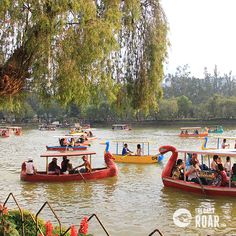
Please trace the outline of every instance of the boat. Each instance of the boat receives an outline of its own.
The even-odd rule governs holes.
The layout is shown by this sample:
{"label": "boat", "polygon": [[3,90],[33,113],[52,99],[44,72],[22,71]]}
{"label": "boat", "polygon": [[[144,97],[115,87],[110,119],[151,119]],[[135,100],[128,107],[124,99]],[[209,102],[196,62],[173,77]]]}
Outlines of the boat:
{"label": "boat", "polygon": [[83,130],[79,130],[74,129],[70,130],[69,134],[65,135],[68,136],[77,136],[81,137],[83,136],[86,141],[98,140],[97,139],[97,137],[93,135],[93,134],[91,130],[92,129]]}
{"label": "boat", "polygon": [[56,125],[50,124],[41,124],[43,125],[39,125],[39,130],[42,131],[55,131],[56,129]]}
{"label": "boat", "polygon": [[10,126],[12,127],[7,127],[7,128],[9,131],[9,133],[12,133],[16,135],[17,136],[23,135],[22,134],[22,127]]}
{"label": "boat", "polygon": [[229,148],[234,149],[236,149],[236,141],[236,137],[222,136],[211,136],[211,138],[217,139],[217,142],[216,147],[207,147],[208,139],[208,137],[205,137],[202,144],[202,150],[210,150],[215,149],[219,149],[223,148],[221,146],[221,144],[225,138],[225,142],[227,140],[234,140],[235,142],[234,144],[227,144],[229,145],[227,149],[229,150]]}
{"label": "boat", "polygon": [[46,149],[49,151],[70,151],[74,150],[72,151],[86,150],[87,148],[87,146],[83,146],[77,145],[79,146],[46,146]]}
{"label": "boat", "polygon": [[[151,164],[158,163],[156,162],[160,161],[160,158],[162,158],[156,155],[151,155],[149,152],[149,150],[150,142],[146,141],[139,142],[139,141],[120,140],[119,140],[113,141],[116,142],[116,151],[115,155],[113,152],[113,157],[116,159],[113,161],[120,163],[124,163],[143,164]],[[134,153],[133,153],[126,155],[119,154],[119,149],[122,149],[125,143],[127,143],[140,144],[141,148],[141,155],[137,155]],[[145,152],[145,144],[147,147],[147,151],[145,155]],[[119,145],[121,142],[122,146],[120,148]]]}
{"label": "boat", "polygon": [[208,133],[223,133],[223,131],[224,131],[222,126],[218,125],[212,127],[208,127]]}
{"label": "boat", "polygon": [[[201,155],[202,163],[207,156],[208,158],[208,164],[210,164],[210,160],[209,158],[215,155],[222,157],[230,156],[231,157],[236,157],[236,152],[224,150],[223,149],[219,150],[204,150],[200,151],[186,150],[178,150],[172,146],[162,146],[159,148],[159,152],[164,155],[166,153],[170,152],[172,153],[162,173],[162,180],[165,187],[170,187],[179,189],[183,191],[207,195],[218,196],[231,196],[236,197],[236,187],[231,187],[231,181],[228,187],[208,185],[204,185],[192,182],[187,182],[185,176],[184,180],[174,179],[171,176],[173,167],[174,167],[178,158],[182,158],[186,161],[186,155],[196,153],[197,155]],[[207,176],[207,172],[205,171],[201,171],[199,176]],[[214,176],[208,176],[210,178],[214,178]]]}
{"label": "boat", "polygon": [[124,130],[128,131],[132,129],[130,127],[128,124],[113,124],[112,126],[112,130]]}
{"label": "boat", "polygon": [[181,131],[179,135],[179,137],[185,137],[183,138],[194,137],[192,138],[199,137],[203,137],[208,136],[208,132],[209,131],[205,130],[203,132],[201,127],[181,127],[180,130]]}
{"label": "boat", "polygon": [[10,137],[10,133],[8,129],[6,128],[0,128],[0,137],[5,138]]}
{"label": "boat", "polygon": [[[78,146],[91,146],[91,145],[88,140],[85,140],[81,138],[81,135],[71,134],[65,134],[67,135],[53,136],[59,138],[59,145],[60,143],[61,145],[60,140],[64,138],[65,139],[67,139],[67,143],[69,143],[71,138],[74,138],[75,139],[75,143],[79,145]],[[76,146],[78,145],[74,145]]]}
{"label": "boat", "polygon": [[118,174],[118,169],[116,165],[113,161],[112,159],[112,155],[108,152],[107,151],[104,155],[104,160],[106,164],[106,167],[98,168],[93,168],[91,172],[80,173],[70,174],[57,174],[53,173],[53,174],[49,173],[48,168],[48,162],[49,158],[61,158],[64,156],[71,158],[81,157],[85,155],[90,157],[90,163],[92,167],[92,160],[91,156],[97,153],[89,151],[79,151],[81,152],[76,151],[70,152],[71,151],[68,151],[64,152],[47,152],[39,156],[46,159],[46,171],[37,171],[35,174],[31,175],[27,175],[26,172],[26,165],[24,161],[22,164],[21,174],[20,177],[22,181],[35,182],[59,182],[80,181],[95,180],[100,179],[117,176]]}

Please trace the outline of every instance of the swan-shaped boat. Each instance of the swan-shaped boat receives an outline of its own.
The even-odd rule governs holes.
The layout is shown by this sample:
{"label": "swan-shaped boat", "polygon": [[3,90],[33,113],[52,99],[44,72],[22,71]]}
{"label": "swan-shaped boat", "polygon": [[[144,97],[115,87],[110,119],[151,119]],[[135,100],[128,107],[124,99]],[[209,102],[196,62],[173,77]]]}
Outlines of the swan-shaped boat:
{"label": "swan-shaped boat", "polygon": [[183,159],[186,159],[187,154],[197,153],[198,155],[202,155],[203,157],[207,156],[209,157],[215,155],[226,157],[226,156],[235,157],[236,157],[236,152],[223,150],[209,150],[197,151],[181,150],[177,150],[175,147],[171,146],[161,146],[159,149],[160,153],[164,155],[166,153],[171,152],[171,156],[168,161],[162,173],[162,180],[165,187],[170,187],[179,189],[187,192],[191,192],[201,194],[216,196],[231,196],[236,197],[236,187],[231,187],[231,183],[229,186],[225,187],[220,186],[204,185],[186,181],[186,179],[184,180],[174,179],[171,177],[173,168],[176,164],[177,159],[180,158],[180,154],[183,154],[185,158]]}
{"label": "swan-shaped boat", "polygon": [[91,172],[80,173],[80,172],[73,174],[60,174],[52,173],[54,174],[49,173],[48,168],[48,159],[51,158],[59,158],[65,156],[69,157],[70,158],[81,157],[85,155],[90,157],[90,165],[92,166],[91,160],[92,162],[91,156],[97,153],[93,152],[89,152],[85,151],[79,152],[74,151],[72,152],[57,152],[53,153],[51,152],[47,152],[41,155],[40,157],[46,158],[46,171],[36,171],[36,173],[31,175],[26,174],[26,166],[25,161],[22,165],[21,173],[21,177],[20,175],[22,181],[35,182],[59,182],[78,181],[95,180],[100,179],[117,176],[118,174],[118,169],[115,163],[114,163],[112,155],[108,152],[105,152],[104,156],[104,160],[106,164],[106,167],[98,168],[93,168]]}

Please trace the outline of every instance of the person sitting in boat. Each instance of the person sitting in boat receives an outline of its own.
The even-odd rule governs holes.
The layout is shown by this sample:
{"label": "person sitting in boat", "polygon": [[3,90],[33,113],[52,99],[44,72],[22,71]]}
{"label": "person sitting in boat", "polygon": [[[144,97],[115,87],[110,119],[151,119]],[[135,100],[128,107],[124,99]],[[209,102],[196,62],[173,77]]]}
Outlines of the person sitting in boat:
{"label": "person sitting in boat", "polygon": [[88,137],[93,137],[93,134],[90,130],[88,134],[90,136]]}
{"label": "person sitting in boat", "polygon": [[198,135],[199,133],[197,129],[196,129],[194,133],[194,134]]}
{"label": "person sitting in boat", "polygon": [[230,145],[226,143],[226,139],[223,139],[223,141],[221,145],[221,148],[224,149],[227,147],[228,147],[229,149]]}
{"label": "person sitting in boat", "polygon": [[75,146],[75,139],[73,138],[71,138],[69,145],[71,147]]}
{"label": "person sitting in boat", "polygon": [[34,175],[36,171],[33,163],[33,159],[29,158],[27,162],[25,162],[26,172],[27,175]]}
{"label": "person sitting in boat", "polygon": [[218,164],[218,169],[222,178],[221,179],[221,186],[228,186],[229,182],[229,177],[227,175],[226,170],[225,172],[224,168],[222,164]]}
{"label": "person sitting in boat", "polygon": [[92,169],[90,164],[87,158],[88,157],[84,155],[82,158],[82,159],[84,163],[72,169],[75,170],[79,168],[79,167],[83,167],[84,165],[84,168],[80,169],[81,174],[82,173],[85,173],[92,172]]}
{"label": "person sitting in boat", "polygon": [[176,166],[173,168],[172,173],[172,177],[173,179],[177,179],[184,180],[184,163],[182,159],[178,159],[176,163]]}
{"label": "person sitting in boat", "polygon": [[48,171],[51,172],[58,174],[59,174],[61,170],[59,166],[57,164],[57,158],[53,158],[51,162],[50,162],[48,167]]}
{"label": "person sitting in boat", "polygon": [[141,145],[139,144],[137,144],[137,148],[136,153],[137,156],[141,156],[142,150],[141,149]]}
{"label": "person sitting in boat", "polygon": [[235,188],[236,186],[236,163],[234,163],[232,169],[232,177],[231,175],[232,184]]}
{"label": "person sitting in boat", "polygon": [[208,185],[207,184],[207,182],[205,178],[201,178],[198,176],[201,170],[196,161],[192,159],[190,162],[191,165],[188,171],[185,174],[187,178],[188,176],[188,181],[193,182],[200,184]]}
{"label": "person sitting in boat", "polygon": [[218,160],[218,155],[214,155],[213,158],[212,162],[211,163],[211,170],[213,170],[217,171],[218,169],[217,158]]}
{"label": "person sitting in boat", "polygon": [[128,149],[128,145],[129,144],[125,143],[123,148],[122,151],[122,156],[128,155],[132,153],[133,152]]}
{"label": "person sitting in boat", "polygon": [[227,176],[229,176],[231,171],[231,161],[229,156],[227,156],[226,159],[226,161],[224,165],[224,168],[227,174]]}
{"label": "person sitting in boat", "polygon": [[69,162],[69,159],[67,159],[67,156],[63,156],[63,159],[61,163],[61,172],[63,173],[67,171]]}
{"label": "person sitting in boat", "polygon": [[185,134],[188,134],[188,131],[186,129]]}

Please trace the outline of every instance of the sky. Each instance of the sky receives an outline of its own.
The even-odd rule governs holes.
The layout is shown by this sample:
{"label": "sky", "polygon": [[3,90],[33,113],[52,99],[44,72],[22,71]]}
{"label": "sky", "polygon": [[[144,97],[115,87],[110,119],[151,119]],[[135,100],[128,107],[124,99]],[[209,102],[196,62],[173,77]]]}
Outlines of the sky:
{"label": "sky", "polygon": [[170,43],[171,45],[169,49],[167,63],[164,70],[168,73],[175,73],[176,67],[188,64],[190,67],[191,75],[199,77],[203,77],[204,66],[208,68],[208,72],[212,74],[216,64],[220,74],[232,72],[234,76],[236,73],[236,0],[161,0],[162,6],[166,14],[170,29],[169,36]]}

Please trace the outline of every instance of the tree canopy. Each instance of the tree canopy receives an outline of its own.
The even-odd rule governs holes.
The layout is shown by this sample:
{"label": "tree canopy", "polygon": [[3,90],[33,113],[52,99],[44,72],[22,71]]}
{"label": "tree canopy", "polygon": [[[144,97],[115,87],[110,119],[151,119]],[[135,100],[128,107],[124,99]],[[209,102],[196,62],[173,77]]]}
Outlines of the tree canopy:
{"label": "tree canopy", "polygon": [[162,95],[161,83],[163,76],[163,64],[166,57],[168,44],[167,35],[167,25],[165,15],[158,0],[17,0],[1,0],[0,5],[0,101],[3,108],[7,101],[15,107],[19,106],[20,102],[29,94],[35,93],[40,95],[43,101],[48,101],[52,97],[65,106],[73,103],[79,106],[95,103],[105,98],[108,103],[112,103],[121,108],[128,103],[135,110],[143,109],[147,111],[151,108],[156,110],[159,99]]}

